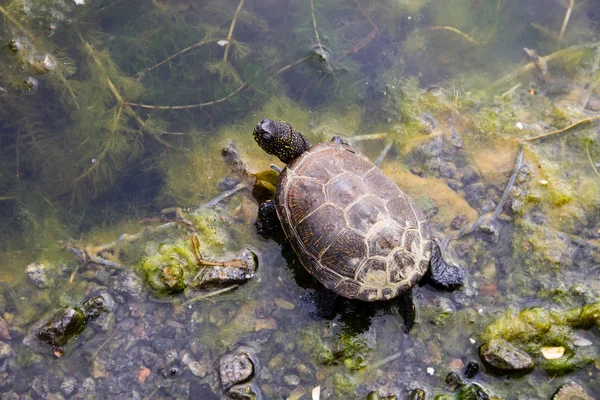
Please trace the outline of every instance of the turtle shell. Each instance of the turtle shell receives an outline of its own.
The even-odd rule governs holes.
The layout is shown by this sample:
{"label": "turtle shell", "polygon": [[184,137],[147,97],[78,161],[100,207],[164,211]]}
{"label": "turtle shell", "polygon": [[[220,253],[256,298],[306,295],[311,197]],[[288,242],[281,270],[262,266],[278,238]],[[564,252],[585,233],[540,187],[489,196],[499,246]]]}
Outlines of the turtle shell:
{"label": "turtle shell", "polygon": [[431,231],[423,214],[409,197],[363,154],[347,145],[330,142],[314,146],[287,165],[280,175],[275,196],[277,213],[287,238],[306,270],[329,289],[344,297],[366,301],[387,300],[409,291],[428,270],[432,250]]}

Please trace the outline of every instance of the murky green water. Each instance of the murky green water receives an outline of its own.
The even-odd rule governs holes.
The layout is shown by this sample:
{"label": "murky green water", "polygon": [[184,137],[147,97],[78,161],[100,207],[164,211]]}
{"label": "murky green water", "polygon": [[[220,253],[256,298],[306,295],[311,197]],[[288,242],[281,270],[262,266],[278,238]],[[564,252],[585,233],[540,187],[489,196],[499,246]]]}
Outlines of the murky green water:
{"label": "murky green water", "polygon": [[[219,359],[243,345],[255,358],[254,390],[265,399],[316,399],[350,399],[365,399],[372,390],[405,398],[412,389],[422,388],[430,398],[469,398],[466,391],[478,385],[491,397],[507,399],[550,399],[561,385],[576,381],[591,398],[600,398],[600,305],[600,112],[600,8],[594,1],[410,0],[98,1],[0,0],[0,398],[217,399],[226,394],[219,378]],[[263,239],[254,228],[258,204],[272,193],[272,175],[258,173],[281,161],[261,151],[252,136],[253,127],[264,117],[286,120],[315,143],[340,135],[366,154],[421,207],[439,237],[452,236],[448,252],[464,266],[467,278],[461,290],[443,293],[426,284],[413,289],[417,317],[408,337],[403,338],[402,301],[369,304],[333,298],[322,290],[279,235]],[[62,307],[78,307],[98,294],[111,296],[115,304],[104,318],[89,320],[84,330],[63,346],[26,346],[37,324]],[[258,269],[239,281],[193,287],[207,270],[198,266],[197,260],[229,260],[242,249],[251,249],[258,257]],[[524,373],[499,373],[481,361],[479,348],[499,336],[529,356],[536,367]],[[221,150],[234,144],[240,153],[234,170]],[[457,372],[465,384],[457,388],[446,381],[449,373]],[[474,232],[461,236],[461,228],[483,222]],[[185,289],[172,283],[182,267]],[[481,372],[471,377],[469,363],[479,363]],[[498,209],[511,174],[516,178]],[[513,172],[521,148],[524,154],[516,176]]]}

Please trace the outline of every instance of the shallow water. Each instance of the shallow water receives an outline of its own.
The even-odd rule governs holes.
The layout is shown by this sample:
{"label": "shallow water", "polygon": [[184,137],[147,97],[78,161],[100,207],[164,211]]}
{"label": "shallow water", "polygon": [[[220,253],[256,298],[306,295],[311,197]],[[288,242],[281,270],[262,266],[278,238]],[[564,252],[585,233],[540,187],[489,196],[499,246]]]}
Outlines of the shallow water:
{"label": "shallow water", "polygon": [[[596,120],[600,119],[598,7],[594,2],[436,0],[320,1],[111,1],[87,2],[0,0],[0,201],[0,315],[11,336],[0,359],[0,392],[7,398],[220,398],[225,394],[218,375],[220,357],[241,345],[250,347],[258,359],[254,381],[265,399],[309,399],[317,386],[323,399],[365,399],[372,390],[405,398],[410,390],[421,387],[430,395],[458,395],[445,379],[453,370],[494,397],[509,399],[549,399],[564,382],[578,381],[593,399],[600,397],[599,318],[586,329],[568,329],[554,320],[557,329],[567,329],[567,340],[551,329],[531,340],[514,341],[535,357],[536,369],[522,376],[498,374],[483,365],[475,378],[464,377],[468,362],[482,363],[478,349],[491,337],[489,325],[505,316],[537,305],[560,312],[600,301],[600,147]],[[262,238],[253,224],[264,191],[244,189],[214,205],[210,200],[231,188],[231,169],[220,152],[233,141],[251,174],[282,163],[258,149],[251,130],[264,117],[287,120],[315,143],[339,134],[374,160],[422,208],[438,237],[452,237],[448,251],[466,270],[466,284],[455,292],[440,292],[425,284],[413,289],[416,317],[408,338],[403,336],[402,300],[370,304],[332,298],[304,269],[280,236]],[[249,281],[223,293],[188,288],[185,293],[168,296],[144,286],[144,265],[170,244],[191,249],[189,219],[193,223],[203,257],[222,260],[247,247],[257,255],[259,268]],[[100,293],[108,293],[117,301],[112,320],[105,327],[92,322],[57,355],[49,349],[31,349],[22,343],[33,325],[59,307],[75,306]],[[565,366],[552,370],[541,356],[539,346],[566,346]],[[32,261],[50,267],[50,287],[40,289],[24,271]],[[492,219],[523,146],[523,161],[505,204]],[[479,229],[456,240],[461,228],[485,217],[493,229]],[[181,206],[183,215],[160,210]],[[78,258],[84,251],[100,259]]]}

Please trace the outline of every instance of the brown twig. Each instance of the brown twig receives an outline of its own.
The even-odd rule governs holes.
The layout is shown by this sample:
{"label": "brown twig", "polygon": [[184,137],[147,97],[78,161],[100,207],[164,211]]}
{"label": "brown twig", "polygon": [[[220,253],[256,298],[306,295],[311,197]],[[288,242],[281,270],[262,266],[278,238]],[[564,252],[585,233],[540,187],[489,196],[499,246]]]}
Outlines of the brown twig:
{"label": "brown twig", "polygon": [[379,32],[379,27],[375,24],[366,11],[357,0],[355,0],[355,4],[360,11],[369,22],[373,28],[371,32],[367,36],[361,40],[350,49],[342,54],[344,55],[358,52],[360,50],[365,47],[376,37]]}
{"label": "brown twig", "polygon": [[539,30],[543,33],[554,39],[559,40],[559,37],[549,29],[543,26],[536,23],[532,23],[531,25],[535,28]]}
{"label": "brown twig", "polygon": [[0,196],[0,201],[8,201],[13,200],[17,198],[16,196]]}
{"label": "brown twig", "polygon": [[521,140],[528,141],[532,141],[546,137],[562,133],[570,130],[576,127],[581,125],[591,123],[600,120],[600,116],[593,116],[595,117],[586,118],[582,120],[576,122],[564,128],[546,133],[533,137],[523,139]]}
{"label": "brown twig", "polygon": [[562,40],[563,37],[565,32],[572,12],[574,4],[574,0],[570,0],[570,2],[565,15],[561,29],[559,35],[559,40]]}
{"label": "brown twig", "polygon": [[227,61],[229,49],[231,45],[231,42],[233,33],[236,23],[239,14],[244,4],[245,0],[240,0],[240,3],[239,3],[232,20],[228,34],[226,39],[227,41],[225,48],[224,54],[223,61]]}
{"label": "brown twig", "polygon": [[225,101],[239,92],[245,87],[246,87],[247,83],[243,83],[234,91],[230,93],[222,98],[208,102],[201,103],[188,105],[174,106],[158,106],[145,104],[126,102],[122,103],[128,106],[135,107],[150,109],[167,110],[176,110],[196,108],[200,108],[220,103]]}

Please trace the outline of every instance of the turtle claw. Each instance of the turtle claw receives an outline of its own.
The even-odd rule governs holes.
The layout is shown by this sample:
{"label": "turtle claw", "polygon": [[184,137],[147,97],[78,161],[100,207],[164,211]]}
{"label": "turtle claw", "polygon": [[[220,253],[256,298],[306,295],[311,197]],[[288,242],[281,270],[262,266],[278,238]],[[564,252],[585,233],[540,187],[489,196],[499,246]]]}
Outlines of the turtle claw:
{"label": "turtle claw", "polygon": [[[455,262],[446,258],[444,258],[442,250],[437,240],[435,240],[428,274],[428,282],[437,289],[449,291],[456,290],[464,284],[465,276],[464,269]],[[443,241],[442,245],[447,242]]]}

